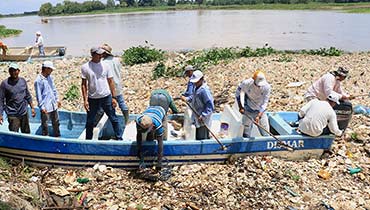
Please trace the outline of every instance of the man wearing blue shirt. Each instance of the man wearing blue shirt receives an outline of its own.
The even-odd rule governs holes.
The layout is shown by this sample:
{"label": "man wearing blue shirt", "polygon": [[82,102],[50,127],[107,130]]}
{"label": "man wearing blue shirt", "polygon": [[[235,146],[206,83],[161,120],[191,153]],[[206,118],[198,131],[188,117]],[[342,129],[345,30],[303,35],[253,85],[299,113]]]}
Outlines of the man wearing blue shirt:
{"label": "man wearing blue shirt", "polygon": [[42,66],[42,71],[37,77],[34,83],[35,90],[36,94],[36,97],[41,114],[42,135],[46,136],[50,134],[48,134],[48,120],[51,119],[53,129],[53,133],[55,137],[60,137],[59,120],[57,109],[60,108],[61,104],[58,99],[58,94],[53,81],[51,74],[55,67],[51,61],[45,61]]}
{"label": "man wearing blue shirt", "polygon": [[195,86],[193,94],[187,97],[183,96],[180,98],[184,101],[190,102],[192,107],[196,112],[196,113],[193,112],[191,116],[196,128],[196,140],[209,139],[210,137],[208,128],[212,127],[211,126],[211,117],[214,110],[214,100],[210,90],[204,79],[203,73],[198,70],[193,72],[192,76],[190,78],[190,82],[192,82]]}
{"label": "man wearing blue shirt", "polygon": [[163,121],[165,117],[166,113],[164,109],[160,106],[150,106],[136,119],[137,135],[137,145],[138,151],[137,155],[140,160],[143,160],[142,149],[142,140],[143,134],[147,134],[146,139],[147,141],[151,141],[155,139],[158,141],[158,161],[159,163],[162,159],[163,155],[163,136],[164,134]]}

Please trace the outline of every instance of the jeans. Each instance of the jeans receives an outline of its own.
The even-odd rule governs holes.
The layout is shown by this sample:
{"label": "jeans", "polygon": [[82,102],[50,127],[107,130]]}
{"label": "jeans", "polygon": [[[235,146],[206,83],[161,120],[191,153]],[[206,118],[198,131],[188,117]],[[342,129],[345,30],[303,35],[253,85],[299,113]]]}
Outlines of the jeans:
{"label": "jeans", "polygon": [[[125,111],[128,111],[128,107],[125,102],[124,98],[122,94],[118,95],[117,94],[116,98],[118,105],[122,112],[123,115]],[[125,124],[128,122],[124,122],[123,125],[123,129],[125,129]]]}
{"label": "jeans", "polygon": [[[247,116],[243,116],[243,120],[244,128],[243,137],[249,138],[251,135],[253,125],[253,121],[250,119],[248,118],[252,118],[254,121],[257,116],[259,112],[257,111],[250,112],[250,111],[245,110],[245,111],[244,115],[248,115]],[[267,130],[269,130],[269,126],[268,119],[267,115],[264,112],[259,122],[259,126],[260,125]],[[260,132],[262,136],[268,136],[268,132],[267,134],[262,128],[258,127],[259,131]]]}
{"label": "jeans", "polygon": [[60,126],[59,119],[59,118],[57,110],[54,110],[54,111],[47,113],[45,113],[41,112],[41,121],[42,131],[42,135],[47,136],[48,134],[48,120],[50,119],[52,123],[53,131],[54,136],[56,137],[60,137],[61,134],[60,133],[59,124]]}
{"label": "jeans", "polygon": [[39,50],[39,55],[41,56],[45,56],[44,46],[42,45],[37,47],[40,49]]}
{"label": "jeans", "polygon": [[94,126],[96,115],[99,109],[103,109],[105,113],[108,117],[111,122],[117,140],[122,140],[122,138],[123,132],[119,124],[119,121],[117,116],[116,115],[115,110],[112,105],[112,96],[110,95],[103,98],[96,99],[88,98],[89,107],[89,111],[87,112],[86,129],[86,139],[92,139]]}
{"label": "jeans", "polygon": [[30,133],[30,129],[29,122],[28,113],[26,112],[27,113],[21,116],[8,116],[8,121],[9,125],[8,128],[10,131],[17,132],[19,131],[19,127],[20,128],[22,133]]}

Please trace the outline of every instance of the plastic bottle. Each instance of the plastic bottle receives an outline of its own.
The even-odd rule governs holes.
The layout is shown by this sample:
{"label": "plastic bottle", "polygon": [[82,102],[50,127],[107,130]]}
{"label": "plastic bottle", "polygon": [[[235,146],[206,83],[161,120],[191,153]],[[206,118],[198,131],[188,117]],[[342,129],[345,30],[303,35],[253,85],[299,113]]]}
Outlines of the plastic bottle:
{"label": "plastic bottle", "polygon": [[349,168],[349,173],[352,175],[358,173],[362,171],[362,169],[357,167],[358,168]]}

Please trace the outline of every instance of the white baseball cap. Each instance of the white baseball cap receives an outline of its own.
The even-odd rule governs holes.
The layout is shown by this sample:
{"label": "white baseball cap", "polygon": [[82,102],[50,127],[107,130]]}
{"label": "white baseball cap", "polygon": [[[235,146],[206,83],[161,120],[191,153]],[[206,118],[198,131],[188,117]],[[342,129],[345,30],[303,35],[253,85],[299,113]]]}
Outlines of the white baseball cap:
{"label": "white baseball cap", "polygon": [[46,68],[50,68],[54,70],[55,70],[55,68],[52,61],[44,61],[42,65],[42,67]]}
{"label": "white baseball cap", "polygon": [[332,93],[330,94],[329,94],[327,98],[328,98],[328,100],[332,101],[338,104],[340,104],[339,99],[339,98],[338,94]]}
{"label": "white baseball cap", "polygon": [[190,82],[195,83],[199,81],[203,76],[203,74],[200,70],[196,70],[196,72],[195,70],[190,78]]}

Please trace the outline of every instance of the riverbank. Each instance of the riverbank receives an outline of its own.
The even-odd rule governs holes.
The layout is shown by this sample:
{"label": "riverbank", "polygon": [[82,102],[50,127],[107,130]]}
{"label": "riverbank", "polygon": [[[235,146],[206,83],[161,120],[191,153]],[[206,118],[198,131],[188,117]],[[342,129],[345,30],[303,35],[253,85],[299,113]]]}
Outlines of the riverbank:
{"label": "riverbank", "polygon": [[[3,162],[0,165],[0,200],[18,205],[18,210],[23,205],[31,209],[31,205],[41,208],[46,196],[59,206],[65,205],[72,206],[73,199],[79,196],[80,192],[70,191],[64,196],[56,195],[73,186],[77,186],[86,197],[82,203],[92,209],[245,209],[285,209],[289,207],[299,209],[327,209],[322,205],[323,201],[335,209],[370,209],[370,117],[355,114],[344,138],[337,138],[333,146],[333,154],[317,159],[295,162],[272,157],[248,157],[244,159],[231,159],[229,163],[212,165],[196,164],[174,168],[172,177],[167,181],[153,183],[141,180],[134,176],[132,172],[118,169],[77,169],[73,170],[59,169],[37,169],[20,164],[13,166]],[[309,84],[323,74],[342,66],[350,69],[350,77],[343,82],[344,89],[354,95],[368,93],[370,85],[370,53],[346,53],[340,56],[330,57],[296,54],[289,55],[277,54],[264,57],[242,58],[209,66],[204,70],[205,78],[216,100],[221,101],[215,108],[220,111],[224,105],[233,103],[236,87],[242,79],[249,78],[256,69],[262,69],[266,72],[267,80],[272,84],[272,92],[268,108],[272,111],[297,111],[303,104],[303,95]],[[131,113],[141,113],[148,104],[150,93],[153,89],[166,88],[173,97],[180,95],[186,88],[186,78],[175,77],[152,80],[152,71],[157,63],[151,63],[124,67],[122,71],[125,97]],[[62,99],[62,109],[83,111],[81,95],[68,101],[66,96],[71,86],[81,87],[80,68],[90,58],[73,58],[53,61],[57,69],[52,73],[57,89]],[[41,62],[35,61],[31,64],[19,63],[21,69],[20,76],[25,77],[28,83],[31,94],[35,95],[33,83],[41,68]],[[187,55],[177,53],[170,53],[164,64],[171,66]],[[369,107],[370,103],[368,96],[352,100],[353,105],[360,104]],[[0,65],[0,78],[6,78],[8,74],[6,65]],[[352,175],[348,172],[348,167],[360,167],[362,171]],[[85,184],[79,184],[74,179],[79,177],[87,177],[90,181]],[[325,179],[317,176],[321,169],[328,172],[331,176]],[[300,86],[287,88],[291,82],[305,82]],[[185,109],[184,105],[176,102],[181,111]]]}

